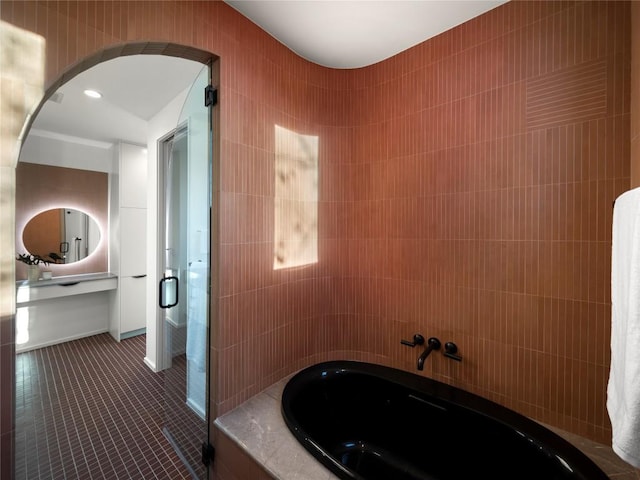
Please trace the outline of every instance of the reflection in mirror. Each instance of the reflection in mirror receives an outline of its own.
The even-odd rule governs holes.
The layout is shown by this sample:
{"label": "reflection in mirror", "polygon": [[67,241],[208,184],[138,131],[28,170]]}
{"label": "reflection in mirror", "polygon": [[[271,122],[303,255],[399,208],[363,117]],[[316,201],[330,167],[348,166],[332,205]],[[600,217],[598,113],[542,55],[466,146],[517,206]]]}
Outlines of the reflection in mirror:
{"label": "reflection in mirror", "polygon": [[51,259],[51,263],[62,264],[69,264],[83,259],[90,255],[97,247],[100,240],[100,232],[97,222],[86,213],[69,208],[58,208],[42,212],[35,216],[28,222],[23,231],[23,242],[28,252],[46,259]]}

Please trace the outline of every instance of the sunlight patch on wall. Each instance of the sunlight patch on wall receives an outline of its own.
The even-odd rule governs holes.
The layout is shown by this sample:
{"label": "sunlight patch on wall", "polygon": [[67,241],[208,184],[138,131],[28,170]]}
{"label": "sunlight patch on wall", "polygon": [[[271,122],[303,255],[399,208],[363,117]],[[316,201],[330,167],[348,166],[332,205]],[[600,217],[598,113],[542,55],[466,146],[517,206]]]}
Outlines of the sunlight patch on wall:
{"label": "sunlight patch on wall", "polygon": [[1,166],[9,166],[14,167],[17,161],[20,143],[24,134],[23,127],[42,98],[44,78],[45,58],[45,42],[43,37],[5,22],[0,21],[0,112],[4,121],[0,141]]}
{"label": "sunlight patch on wall", "polygon": [[318,211],[318,136],[302,135],[276,125],[275,130],[275,217],[274,240],[274,269],[291,268],[316,263],[318,259],[318,243],[317,239]]}
{"label": "sunlight patch on wall", "polygon": [[26,122],[42,98],[45,66],[45,42],[43,37],[0,20],[0,223],[3,227],[0,231],[0,295],[0,322],[4,322],[15,314],[15,299],[15,167],[17,163],[21,137],[24,133]]}

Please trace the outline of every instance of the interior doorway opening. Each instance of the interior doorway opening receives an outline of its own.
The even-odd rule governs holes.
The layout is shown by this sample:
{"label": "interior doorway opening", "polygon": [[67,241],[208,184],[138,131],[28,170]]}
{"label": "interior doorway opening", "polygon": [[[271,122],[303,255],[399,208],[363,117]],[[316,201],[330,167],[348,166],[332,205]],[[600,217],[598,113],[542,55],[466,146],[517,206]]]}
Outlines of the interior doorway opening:
{"label": "interior doorway opening", "polygon": [[[61,245],[60,251],[46,252],[51,279],[40,277],[39,282],[73,284],[77,279],[80,286],[89,275],[106,274],[106,281],[116,277],[118,287],[94,291],[95,298],[106,299],[109,313],[105,329],[118,341],[141,334],[146,339],[145,355],[138,360],[155,372],[162,370],[165,341],[161,316],[158,312],[157,261],[157,227],[149,219],[157,218],[157,140],[169,127],[176,124],[184,102],[199,71],[214,60],[210,54],[194,49],[162,44],[141,44],[127,46],[101,52],[87,59],[62,76],[48,91],[46,98],[32,117],[17,166],[29,164],[33,168],[54,169],[60,173],[60,184],[69,184],[65,189],[43,185],[40,201],[32,197],[28,205],[20,205],[18,196],[16,203],[16,246],[25,249],[19,236],[30,217],[45,204],[65,204],[64,194],[74,189],[83,190],[82,171],[102,173],[107,179],[107,196],[105,212],[97,222],[102,237],[100,246],[106,259],[106,266],[94,257],[71,264],[66,262],[66,253]],[[77,89],[84,89],[91,78],[105,78],[105,68],[120,63],[123,76],[118,80],[108,79],[102,88],[96,88],[103,96],[99,99],[83,99],[93,120],[83,117],[81,102],[72,101]],[[47,305],[37,305],[37,296],[32,294],[19,318],[27,319],[20,331],[39,330],[38,317],[46,318]],[[139,180],[142,175],[146,176],[148,191],[141,197],[139,188],[130,189],[143,203],[122,204],[125,193],[122,184],[123,176]],[[17,351],[28,351],[99,333],[96,329],[89,332],[77,331],[63,338],[55,338],[25,346],[17,345]],[[131,81],[121,78],[134,76],[141,71],[156,77],[138,82],[148,88],[135,93]],[[83,200],[82,195],[76,195],[72,203],[78,210],[99,208],[95,199]],[[129,300],[143,300],[145,312],[130,306],[123,294],[137,292]],[[139,323],[131,326],[122,321],[123,315],[113,314],[117,311],[134,314]],[[172,83],[174,91],[160,92],[149,85],[165,86]],[[146,171],[134,166],[136,157],[145,158]],[[182,79],[192,77],[180,86],[180,78],[173,83],[167,79],[177,72]],[[68,295],[66,312],[73,311],[74,295]],[[135,262],[143,264],[143,271],[126,271]],[[145,232],[127,230],[133,226],[140,226],[144,218]],[[62,121],[65,102],[71,107],[67,113],[68,122]],[[132,247],[122,246],[126,238],[136,239]],[[16,465],[22,464],[18,457],[21,453],[16,444]],[[49,257],[49,253],[59,254],[63,261]],[[38,291],[43,284],[31,286],[32,293]],[[102,101],[102,105],[85,103],[92,100]],[[136,281],[145,284],[142,288],[134,286]],[[121,242],[119,250],[113,249],[116,242]],[[159,68],[149,68],[155,62]],[[21,428],[17,417],[16,428]]]}

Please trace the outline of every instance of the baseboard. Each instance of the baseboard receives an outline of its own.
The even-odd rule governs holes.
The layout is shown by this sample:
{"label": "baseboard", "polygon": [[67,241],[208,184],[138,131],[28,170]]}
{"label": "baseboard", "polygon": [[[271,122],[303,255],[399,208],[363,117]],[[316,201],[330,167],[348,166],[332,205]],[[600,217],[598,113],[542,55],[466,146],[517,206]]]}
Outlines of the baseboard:
{"label": "baseboard", "polygon": [[91,336],[108,332],[107,328],[94,331],[84,333],[50,341],[34,345],[30,345],[25,347],[21,347],[16,344],[16,353],[21,353],[50,346],[59,344]]}
{"label": "baseboard", "polygon": [[139,329],[123,333],[120,334],[120,340],[123,340],[146,333],[146,328],[143,328]]}
{"label": "baseboard", "polygon": [[145,356],[144,360],[143,360],[145,364],[148,367],[155,373],[159,372],[158,371],[156,366],[154,362],[152,362],[149,358]]}

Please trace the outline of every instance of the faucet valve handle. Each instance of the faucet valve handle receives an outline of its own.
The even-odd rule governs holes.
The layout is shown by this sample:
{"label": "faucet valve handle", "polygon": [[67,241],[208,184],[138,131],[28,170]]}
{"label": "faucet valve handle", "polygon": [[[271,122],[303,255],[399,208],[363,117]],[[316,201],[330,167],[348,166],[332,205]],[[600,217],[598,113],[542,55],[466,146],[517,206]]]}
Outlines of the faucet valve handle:
{"label": "faucet valve handle", "polygon": [[402,339],[401,342],[402,345],[408,346],[413,348],[417,345],[422,345],[426,342],[423,336],[419,334],[415,334],[413,337],[413,341],[406,340]]}
{"label": "faucet valve handle", "polygon": [[431,348],[432,346],[432,350],[439,350],[441,347],[441,343],[439,339],[435,337],[430,337],[428,340],[428,344]]}
{"label": "faucet valve handle", "polygon": [[446,342],[444,346],[445,350],[444,355],[445,356],[454,360],[458,361],[462,361],[462,357],[459,355],[457,355],[458,349],[457,345],[455,343],[451,342]]}

